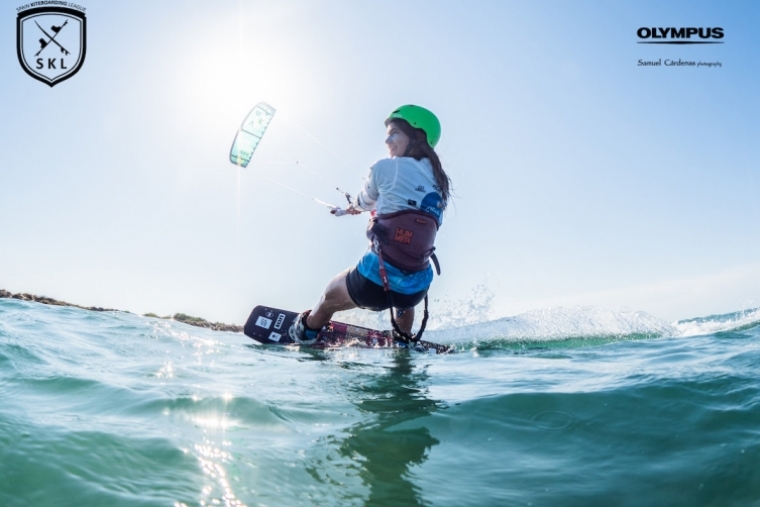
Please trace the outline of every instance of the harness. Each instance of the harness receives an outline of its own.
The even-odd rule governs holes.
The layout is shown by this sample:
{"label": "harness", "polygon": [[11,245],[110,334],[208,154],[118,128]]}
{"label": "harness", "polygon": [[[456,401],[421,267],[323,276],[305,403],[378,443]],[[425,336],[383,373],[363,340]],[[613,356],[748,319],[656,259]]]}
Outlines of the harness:
{"label": "harness", "polygon": [[370,220],[367,231],[367,237],[372,241],[373,251],[378,255],[379,265],[379,272],[389,307],[390,317],[394,332],[399,339],[407,343],[415,343],[420,340],[425,329],[429,315],[427,292],[424,299],[424,313],[419,331],[413,335],[402,330],[396,321],[393,312],[393,297],[387,275],[384,257],[395,266],[403,270],[415,272],[427,269],[431,258],[440,276],[440,265],[434,253],[434,242],[439,225],[436,217],[429,213],[413,209],[409,209],[387,214],[377,215]]}

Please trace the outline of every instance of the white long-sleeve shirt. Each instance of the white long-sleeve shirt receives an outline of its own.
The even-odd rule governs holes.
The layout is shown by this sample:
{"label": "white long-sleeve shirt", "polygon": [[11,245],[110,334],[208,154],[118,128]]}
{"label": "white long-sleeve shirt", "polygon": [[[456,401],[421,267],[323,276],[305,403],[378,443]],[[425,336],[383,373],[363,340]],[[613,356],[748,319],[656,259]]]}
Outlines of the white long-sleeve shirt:
{"label": "white long-sleeve shirt", "polygon": [[443,207],[442,198],[433,173],[433,169],[429,159],[425,158],[418,161],[410,157],[395,157],[380,160],[371,167],[369,175],[361,192],[357,195],[354,205],[359,208],[368,211],[376,210],[377,214],[385,214],[407,209],[419,209],[437,216],[439,225],[442,221]]}

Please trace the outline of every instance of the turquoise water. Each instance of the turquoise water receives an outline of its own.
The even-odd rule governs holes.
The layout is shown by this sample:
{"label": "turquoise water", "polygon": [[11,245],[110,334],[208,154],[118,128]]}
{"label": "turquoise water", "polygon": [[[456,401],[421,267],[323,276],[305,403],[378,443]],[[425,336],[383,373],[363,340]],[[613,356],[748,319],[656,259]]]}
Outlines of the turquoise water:
{"label": "turquoise water", "polygon": [[591,308],[546,310],[457,328],[446,322],[426,334],[426,339],[457,344],[460,354],[432,357],[403,351],[346,349],[324,352],[258,346],[242,335],[209,331],[174,322],[122,313],[103,313],[0,299],[0,506],[296,506],[300,505],[571,506],[760,506],[760,310],[667,323],[640,312],[617,313]]}

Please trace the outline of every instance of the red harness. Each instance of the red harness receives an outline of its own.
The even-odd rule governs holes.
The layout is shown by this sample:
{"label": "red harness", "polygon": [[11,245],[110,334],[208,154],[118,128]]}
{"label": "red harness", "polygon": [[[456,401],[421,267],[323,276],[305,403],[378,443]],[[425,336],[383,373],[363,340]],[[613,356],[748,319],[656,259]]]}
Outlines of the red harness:
{"label": "red harness", "polygon": [[401,270],[413,272],[421,271],[429,267],[429,260],[435,249],[434,244],[438,227],[438,221],[433,215],[419,210],[410,209],[375,216],[370,220],[367,231],[367,237],[374,243],[379,242],[383,254],[386,260]]}

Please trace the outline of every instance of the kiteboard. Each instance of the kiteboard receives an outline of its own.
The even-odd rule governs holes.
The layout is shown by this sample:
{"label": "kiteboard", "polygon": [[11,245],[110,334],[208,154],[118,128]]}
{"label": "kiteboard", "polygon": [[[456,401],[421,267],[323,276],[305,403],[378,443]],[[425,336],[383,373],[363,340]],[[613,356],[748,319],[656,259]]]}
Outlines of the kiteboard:
{"label": "kiteboard", "polygon": [[[389,349],[398,348],[408,348],[421,352],[433,354],[444,354],[454,352],[454,347],[421,340],[412,345],[394,340],[390,330],[381,331],[334,321],[330,321],[318,334],[317,342],[305,346],[316,349],[329,349],[352,346],[356,347]],[[287,331],[299,314],[294,312],[263,306],[256,306],[252,311],[244,327],[244,334],[262,344],[277,344],[282,345],[295,344]]]}

